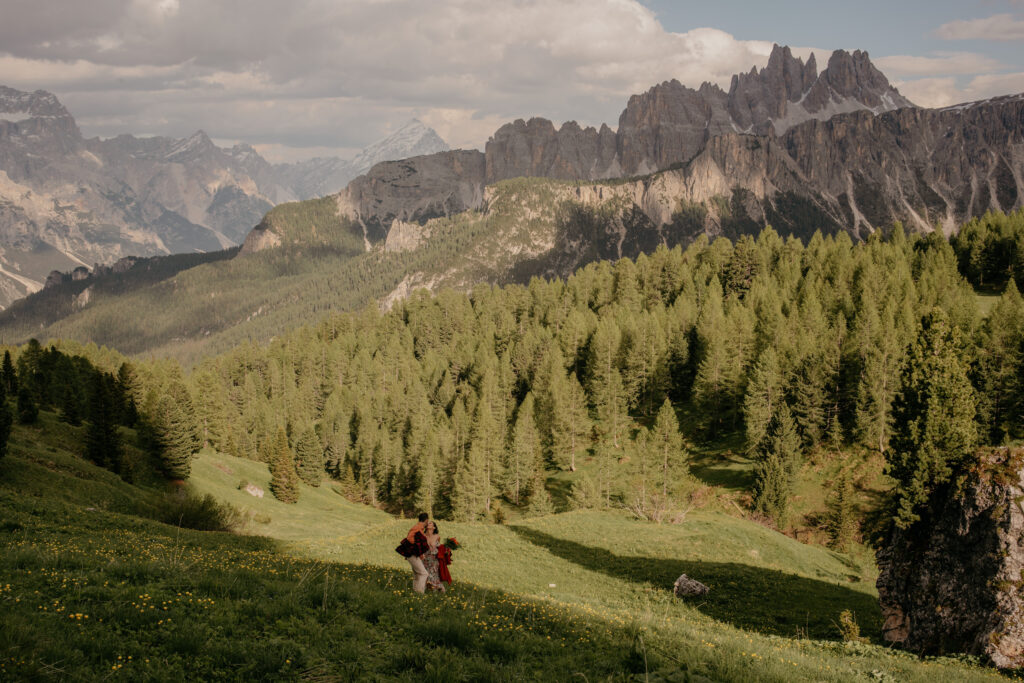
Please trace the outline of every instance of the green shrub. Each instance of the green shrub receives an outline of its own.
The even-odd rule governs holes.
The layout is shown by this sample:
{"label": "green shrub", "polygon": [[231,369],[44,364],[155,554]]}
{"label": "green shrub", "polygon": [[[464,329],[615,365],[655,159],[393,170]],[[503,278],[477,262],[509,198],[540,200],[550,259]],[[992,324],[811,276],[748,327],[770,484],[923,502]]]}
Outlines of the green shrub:
{"label": "green shrub", "polygon": [[242,514],[230,504],[219,502],[210,494],[200,497],[183,489],[165,495],[160,510],[160,521],[176,526],[204,531],[229,531],[238,527],[243,520]]}

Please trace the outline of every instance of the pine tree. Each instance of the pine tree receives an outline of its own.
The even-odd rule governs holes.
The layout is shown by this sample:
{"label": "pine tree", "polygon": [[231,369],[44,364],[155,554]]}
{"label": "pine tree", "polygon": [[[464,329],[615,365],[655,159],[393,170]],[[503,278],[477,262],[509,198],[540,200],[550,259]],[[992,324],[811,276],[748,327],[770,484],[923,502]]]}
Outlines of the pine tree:
{"label": "pine tree", "polygon": [[454,518],[461,521],[474,521],[487,519],[490,510],[491,486],[487,471],[485,447],[474,440],[470,447],[466,458],[458,462],[451,497],[451,505]]}
{"label": "pine tree", "polygon": [[5,391],[7,395],[17,395],[18,391],[18,379],[9,350],[5,350],[2,365],[0,365],[0,381],[4,386]]}
{"label": "pine tree", "polygon": [[590,446],[591,421],[587,413],[585,393],[574,373],[567,378],[560,373],[553,382],[549,404],[551,411],[552,442],[551,447],[552,458],[556,464],[570,471],[575,471],[577,460]]}
{"label": "pine tree", "polygon": [[683,441],[675,411],[669,400],[665,399],[659,411],[649,438],[647,447],[656,457],[657,472],[655,480],[663,500],[667,500],[674,487],[689,474]]}
{"label": "pine tree", "polygon": [[130,427],[134,426],[139,417],[138,412],[136,398],[138,383],[134,368],[129,362],[125,361],[118,367],[117,382],[118,391],[123,400],[121,415],[119,421],[126,426]]}
{"label": "pine tree", "polygon": [[1023,387],[1019,379],[1024,364],[1024,301],[1011,278],[1003,295],[992,309],[986,321],[977,359],[978,415],[980,423],[984,426],[989,441],[999,444],[1008,438],[1020,437],[1024,431],[1020,397]]}
{"label": "pine tree", "polygon": [[856,421],[857,433],[864,444],[884,453],[888,444],[892,425],[892,402],[898,388],[898,374],[904,355],[902,334],[896,316],[895,304],[891,302],[879,309],[874,300],[865,300],[855,320],[854,336],[860,359],[860,377],[857,385],[856,406]]}
{"label": "pine tree", "polygon": [[961,359],[962,343],[958,329],[950,324],[948,317],[942,309],[933,309],[921,322],[901,376],[900,391],[894,405],[895,428],[892,439],[892,449],[887,455],[887,471],[897,482],[894,493],[897,510],[895,521],[900,528],[907,528],[917,521],[933,493],[951,480],[960,467],[969,461],[978,438],[975,416],[976,395],[968,379],[966,363]]}
{"label": "pine tree", "polygon": [[514,505],[519,505],[522,494],[531,478],[537,470],[541,454],[540,440],[534,417],[535,402],[532,392],[526,395],[519,407],[513,431],[513,437],[509,448],[505,472],[505,494]]}
{"label": "pine tree", "polygon": [[746,440],[748,452],[753,453],[763,441],[769,425],[783,398],[783,379],[779,370],[778,360],[774,348],[768,347],[762,353],[754,367],[744,401],[744,417],[746,432]]}
{"label": "pine tree", "polygon": [[784,526],[788,511],[788,507],[800,461],[799,438],[788,407],[783,402],[773,416],[765,436],[757,450],[755,458],[753,496],[755,509],[774,520],[779,527]]}
{"label": "pine tree", "polygon": [[536,467],[530,481],[529,488],[529,498],[528,511],[531,516],[540,516],[551,514],[555,511],[552,499],[546,487],[547,473],[542,459],[538,458],[536,463]]}
{"label": "pine tree", "polygon": [[297,503],[299,496],[299,487],[294,456],[288,442],[288,438],[284,429],[280,427],[274,440],[275,459],[273,465],[270,486],[271,491],[278,500],[285,503]]}
{"label": "pine tree", "polygon": [[833,495],[828,502],[828,531],[832,547],[843,552],[847,550],[852,541],[857,528],[856,507],[853,488],[848,474],[844,472],[836,483]]}
{"label": "pine tree", "polygon": [[628,421],[625,389],[618,366],[618,358],[621,334],[615,322],[609,319],[600,322],[590,342],[590,352],[587,365],[589,398],[594,409],[595,419],[594,427],[598,442],[606,444],[608,449],[616,451],[624,445],[624,437]]}
{"label": "pine tree", "polygon": [[314,428],[310,425],[302,431],[296,444],[295,451],[297,463],[298,474],[302,481],[311,486],[319,486],[324,472],[324,452]]}
{"label": "pine tree", "polygon": [[23,383],[18,390],[17,399],[17,404],[18,422],[22,424],[34,424],[38,418],[39,409],[31,394],[30,390]]}
{"label": "pine tree", "polygon": [[425,511],[433,517],[438,485],[438,476],[435,451],[437,450],[436,442],[431,442],[422,454],[419,466],[417,487],[413,500],[417,510]]}
{"label": "pine tree", "polygon": [[706,417],[708,430],[714,436],[723,424],[731,402],[731,386],[728,331],[725,318],[722,297],[722,290],[717,278],[713,278],[707,289],[696,327],[697,349],[697,370],[693,385],[693,397],[696,405]]}
{"label": "pine tree", "polygon": [[0,379],[0,460],[6,455],[9,438],[12,430],[13,420],[13,416],[10,408],[7,402],[7,383]]}
{"label": "pine tree", "polygon": [[163,395],[158,401],[150,429],[152,434],[151,449],[156,451],[161,460],[164,472],[170,479],[186,479],[190,474],[192,457],[195,451],[194,442],[186,428],[187,419],[181,406],[171,395]]}
{"label": "pine tree", "polygon": [[81,425],[81,400],[78,388],[78,377],[66,384],[59,406],[60,411],[59,418],[60,420],[73,426],[77,426]]}
{"label": "pine tree", "polygon": [[112,387],[114,381],[112,377],[96,372],[91,380],[87,419],[89,423],[85,434],[85,456],[96,464],[121,474],[127,478],[132,474],[123,470],[123,442],[116,421],[119,410]]}

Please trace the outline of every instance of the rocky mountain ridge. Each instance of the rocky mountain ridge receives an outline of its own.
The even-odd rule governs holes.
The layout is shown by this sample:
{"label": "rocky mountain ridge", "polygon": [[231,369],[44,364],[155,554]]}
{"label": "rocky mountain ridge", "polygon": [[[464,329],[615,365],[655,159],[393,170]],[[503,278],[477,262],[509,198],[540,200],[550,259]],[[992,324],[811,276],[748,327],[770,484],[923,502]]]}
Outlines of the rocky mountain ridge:
{"label": "rocky mountain ridge", "polygon": [[[672,80],[630,98],[619,119],[618,129],[582,127],[572,120],[558,128],[545,118],[519,119],[500,127],[486,144],[484,152],[460,151],[459,171],[445,155],[421,156],[376,166],[339,193],[339,206],[365,226],[370,240],[384,239],[393,221],[422,223],[430,218],[482,207],[483,187],[513,177],[541,177],[579,181],[600,180],[647,175],[692,161],[717,137],[739,134],[774,140],[805,123],[823,121],[844,113],[864,112],[871,117],[904,108],[915,109],[872,64],[866,52],[836,50],[820,74],[813,54],[806,64],[787,47],[775,46],[765,67],[734,76],[728,92],[708,82],[694,90]],[[873,230],[876,221],[841,220],[835,221],[855,232],[863,225]],[[831,191],[833,211],[839,217],[840,192]],[[955,225],[957,215],[945,222]]]}
{"label": "rocky mountain ridge", "polygon": [[[669,82],[631,99],[616,133],[605,126],[599,131],[569,122],[557,129],[547,120],[516,121],[497,130],[483,153],[470,151],[418,157],[376,166],[337,195],[344,214],[363,225],[371,242],[384,239],[393,222],[416,223],[470,209],[484,209],[484,186],[508,177],[539,176],[585,182],[626,175],[626,169],[693,167],[702,157],[713,158],[717,172],[690,179],[687,192],[675,201],[703,201],[703,233],[726,234],[745,222],[748,230],[772,221],[780,230],[802,232],[846,230],[858,239],[899,220],[913,230],[928,231],[938,226],[948,234],[967,219],[990,210],[1014,210],[1024,198],[1023,96],[1009,96],[933,110],[893,105],[906,103],[862,53],[834,53],[826,70],[816,75],[813,57],[806,65],[778,46],[766,69],[735,77],[729,94],[707,83],[696,91]],[[737,197],[739,216],[722,222],[716,207],[706,203],[709,196]],[[758,150],[770,153],[771,163],[755,158]],[[754,92],[776,92],[777,96],[754,98]],[[763,168],[763,177],[750,177],[751,168]],[[451,163],[450,154],[459,154],[459,165]]]}
{"label": "rocky mountain ridge", "polygon": [[[322,159],[302,165],[271,165],[247,143],[221,149],[201,130],[184,139],[122,135],[110,139],[84,138],[72,115],[53,94],[44,91],[24,92],[0,86],[0,308],[42,287],[50,272],[114,263],[117,259],[163,254],[217,251],[240,244],[273,205],[323,194],[323,186],[337,192],[358,171],[382,159],[447,149],[435,132],[417,121],[406,125],[394,135],[370,147],[354,160]],[[332,184],[332,175],[322,169],[324,164],[345,168],[345,177]],[[310,190],[310,177],[317,177],[320,185]]]}

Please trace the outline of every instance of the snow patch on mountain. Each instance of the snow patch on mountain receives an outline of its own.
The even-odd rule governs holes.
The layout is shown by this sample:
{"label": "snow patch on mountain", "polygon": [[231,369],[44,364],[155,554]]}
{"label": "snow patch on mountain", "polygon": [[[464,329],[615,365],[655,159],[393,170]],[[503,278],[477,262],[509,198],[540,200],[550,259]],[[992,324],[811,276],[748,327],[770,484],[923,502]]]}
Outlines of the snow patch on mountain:
{"label": "snow patch on mountain", "polygon": [[446,151],[450,148],[432,128],[425,125],[417,119],[412,119],[395,133],[365,148],[349,163],[355,175],[361,175],[377,163]]}

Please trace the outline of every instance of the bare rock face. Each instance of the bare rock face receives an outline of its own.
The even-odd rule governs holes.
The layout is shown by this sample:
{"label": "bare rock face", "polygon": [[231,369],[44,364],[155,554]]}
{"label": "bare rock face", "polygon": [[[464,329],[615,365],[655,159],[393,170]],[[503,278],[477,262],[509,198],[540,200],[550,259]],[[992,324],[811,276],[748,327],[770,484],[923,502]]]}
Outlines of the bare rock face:
{"label": "bare rock face", "polygon": [[515,177],[545,177],[561,179],[597,179],[619,176],[619,170],[616,161],[616,134],[604,124],[599,130],[592,127],[582,128],[574,121],[567,122],[557,131],[550,120],[535,117],[527,121],[520,119],[499,128],[486,145],[486,175],[488,183]]}
{"label": "bare rock face", "polygon": [[880,573],[877,584],[885,624],[882,632],[887,641],[922,655],[960,652],[988,656],[998,668],[1015,668],[1024,665],[1024,510],[1020,502],[1024,497],[1024,448],[983,450],[959,491],[952,491],[933,503],[930,514],[908,531],[897,530],[877,557]]}
{"label": "bare rock face", "polygon": [[630,98],[614,133],[606,127],[582,129],[572,120],[558,129],[547,119],[518,120],[499,129],[486,146],[488,183],[512,177],[531,176],[581,180],[648,174],[693,159],[713,137],[734,132],[763,135],[779,134],[809,119],[825,120],[839,113],[867,110],[874,114],[914,105],[904,98],[872,64],[866,52],[835,51],[829,59],[828,67],[819,74],[813,54],[806,64],[786,47],[775,46],[765,68],[734,76],[728,94],[716,85],[705,83],[695,90],[672,79]]}
{"label": "bare rock face", "polygon": [[353,180],[340,196],[340,202],[348,208],[348,212],[363,223],[367,238],[372,244],[384,240],[395,219],[407,223],[423,223],[432,218],[449,215],[482,205],[485,169],[484,155],[475,150],[454,150],[397,161],[390,161],[377,164],[365,175]]}
{"label": "bare rock face", "polygon": [[682,598],[704,595],[708,593],[710,589],[705,585],[700,582],[688,577],[683,573],[676,581],[672,590],[676,596]]}

